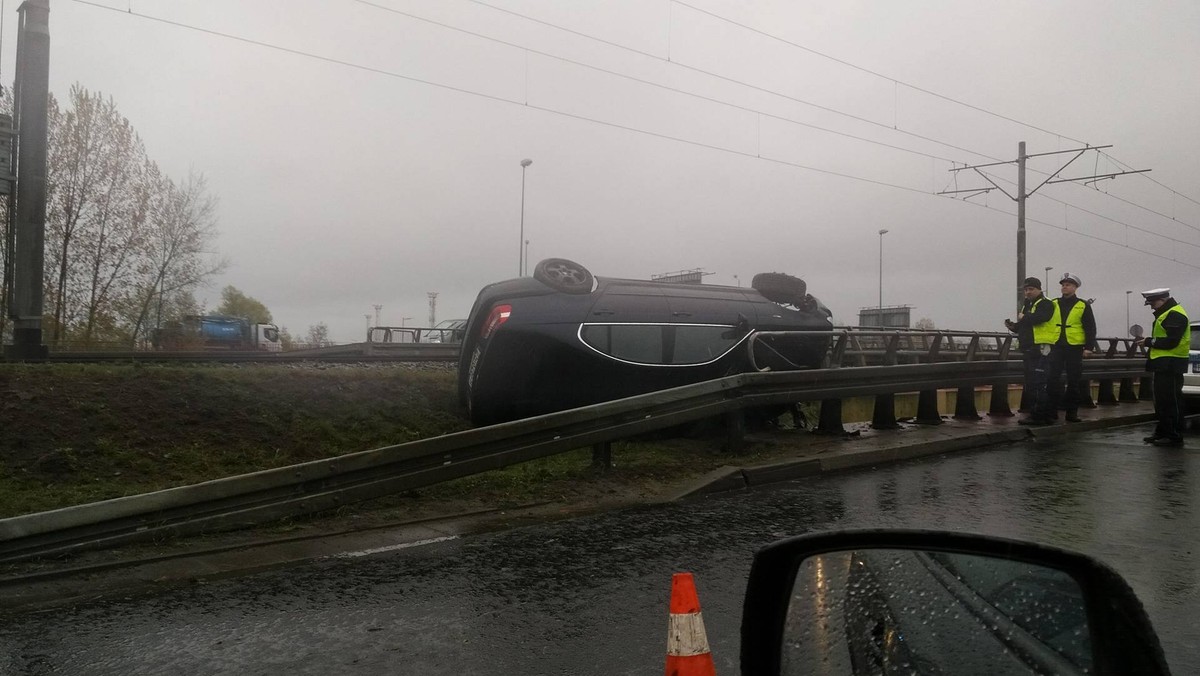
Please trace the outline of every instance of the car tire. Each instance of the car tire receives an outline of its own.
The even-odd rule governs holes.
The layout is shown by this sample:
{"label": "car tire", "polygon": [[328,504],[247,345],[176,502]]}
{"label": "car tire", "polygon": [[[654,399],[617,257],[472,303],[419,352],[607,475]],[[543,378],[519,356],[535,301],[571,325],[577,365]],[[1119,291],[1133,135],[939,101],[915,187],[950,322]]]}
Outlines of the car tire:
{"label": "car tire", "polygon": [[571,260],[559,258],[549,258],[541,261],[536,265],[533,274],[534,279],[557,291],[570,294],[586,294],[591,292],[594,284],[594,279],[591,273],[583,266]]}
{"label": "car tire", "polygon": [[800,306],[805,302],[807,293],[806,283],[802,279],[783,273],[770,272],[756,274],[751,280],[751,287],[757,291],[764,297],[773,302]]}

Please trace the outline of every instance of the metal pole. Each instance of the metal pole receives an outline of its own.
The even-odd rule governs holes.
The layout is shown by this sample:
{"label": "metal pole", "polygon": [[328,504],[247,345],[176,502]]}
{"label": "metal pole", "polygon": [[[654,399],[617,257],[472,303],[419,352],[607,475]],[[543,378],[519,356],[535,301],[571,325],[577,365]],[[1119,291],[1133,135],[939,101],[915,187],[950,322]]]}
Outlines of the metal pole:
{"label": "metal pole", "polygon": [[883,305],[882,288],[883,262],[883,235],[889,232],[887,229],[881,229],[878,231],[879,237],[879,296],[877,322],[879,327],[884,327],[882,309]]}
{"label": "metal pole", "polygon": [[1050,285],[1050,279],[1049,274],[1053,267],[1049,266],[1044,268],[1045,272],[1045,278],[1043,281],[1044,289],[1048,289]]}
{"label": "metal pole", "polygon": [[1132,290],[1125,290],[1126,298],[1126,313],[1125,332],[1127,336],[1128,334],[1130,325],[1130,310],[1129,301]]}
{"label": "metal pole", "polygon": [[48,354],[42,337],[42,319],[44,311],[44,289],[43,285],[46,200],[49,56],[48,0],[26,0],[20,7],[20,52],[17,64],[17,88],[18,158],[15,220],[12,304],[8,309],[14,320],[13,343],[8,355],[20,359],[42,359]]}
{"label": "metal pole", "polygon": [[1017,245],[1017,281],[1016,285],[1017,311],[1019,312],[1023,304],[1023,292],[1022,287],[1026,274],[1026,229],[1025,225],[1026,211],[1026,142],[1020,141],[1018,151],[1018,179],[1017,194],[1018,216]]}
{"label": "metal pole", "polygon": [[522,170],[521,207],[520,224],[519,251],[519,265],[518,276],[522,278],[525,274],[524,239],[524,221],[525,199],[525,169],[532,164],[532,159],[523,159],[520,163]]}

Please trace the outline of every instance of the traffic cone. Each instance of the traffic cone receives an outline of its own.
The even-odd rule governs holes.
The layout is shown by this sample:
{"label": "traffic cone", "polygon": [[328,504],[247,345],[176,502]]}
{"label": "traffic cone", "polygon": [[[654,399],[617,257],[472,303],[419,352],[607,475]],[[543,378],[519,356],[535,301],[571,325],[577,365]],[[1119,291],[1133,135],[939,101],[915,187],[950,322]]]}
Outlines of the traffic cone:
{"label": "traffic cone", "polygon": [[702,618],[701,610],[692,573],[675,573],[672,581],[665,676],[715,676],[715,667],[710,651]]}

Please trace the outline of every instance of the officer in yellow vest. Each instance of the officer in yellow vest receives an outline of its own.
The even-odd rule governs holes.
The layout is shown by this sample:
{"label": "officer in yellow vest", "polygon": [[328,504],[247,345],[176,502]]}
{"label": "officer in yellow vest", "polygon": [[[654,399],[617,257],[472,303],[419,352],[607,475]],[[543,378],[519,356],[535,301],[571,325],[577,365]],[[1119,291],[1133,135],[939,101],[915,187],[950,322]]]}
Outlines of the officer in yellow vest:
{"label": "officer in yellow vest", "polygon": [[1016,322],[1006,319],[1005,324],[1009,330],[1017,333],[1024,364],[1024,409],[1029,411],[1029,417],[1019,420],[1020,424],[1050,424],[1040,420],[1037,413],[1046,407],[1048,366],[1051,347],[1058,337],[1057,327],[1051,321],[1054,310],[1054,303],[1043,296],[1040,279],[1030,276],[1023,283],[1024,302]]}
{"label": "officer in yellow vest", "polygon": [[1082,281],[1078,276],[1066,272],[1060,280],[1062,296],[1053,301],[1054,309],[1050,323],[1055,340],[1050,352],[1046,404],[1034,414],[1038,424],[1047,424],[1057,418],[1057,412],[1060,402],[1065,410],[1067,422],[1079,422],[1078,407],[1081,400],[1082,374],[1082,358],[1092,354],[1096,347],[1096,324],[1090,303],[1076,297],[1076,292]]}
{"label": "officer in yellow vest", "polygon": [[1158,422],[1153,434],[1143,440],[1161,446],[1182,446],[1183,413],[1182,387],[1184,374],[1188,366],[1190,343],[1190,324],[1186,311],[1171,296],[1168,287],[1142,292],[1146,304],[1152,308],[1155,318],[1150,337],[1139,339],[1139,343],[1148,348],[1147,371],[1153,372],[1153,395]]}

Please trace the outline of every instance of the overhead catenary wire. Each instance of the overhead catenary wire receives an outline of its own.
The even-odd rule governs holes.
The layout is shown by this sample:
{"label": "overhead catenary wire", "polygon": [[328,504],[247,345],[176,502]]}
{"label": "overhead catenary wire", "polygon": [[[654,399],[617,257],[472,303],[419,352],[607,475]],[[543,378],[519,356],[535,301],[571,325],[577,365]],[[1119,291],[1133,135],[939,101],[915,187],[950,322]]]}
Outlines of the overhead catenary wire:
{"label": "overhead catenary wire", "polygon": [[[757,160],[793,167],[826,175],[927,196],[937,196],[924,190],[785,160],[682,138],[545,107],[415,77],[301,50],[138,12],[124,11],[88,0],[71,0],[75,3],[192,31],[337,65],[503,103],[639,134]],[[1200,265],[1196,265],[1086,233],[1034,219],[1026,219],[1032,222],[1196,269],[1200,269]],[[961,202],[1006,214],[1004,210],[970,202]]]}
{"label": "overhead catenary wire", "polygon": [[[1200,205],[1199,201],[1160,182],[1148,175],[1143,174],[1142,176],[1153,183],[1169,191],[1173,194],[1195,204]],[[1125,169],[1133,168],[1108,153],[1100,153],[1119,166]],[[1146,209],[1166,218],[1176,219],[1172,216],[1168,216],[1152,210]],[[1135,204],[1133,206],[1141,206]]]}
{"label": "overhead catenary wire", "polygon": [[[540,56],[678,94],[800,126],[927,158],[949,162],[956,160],[828,128],[727,101],[670,86],[550,53],[466,29],[367,0],[353,0],[360,4],[449,30]],[[988,157],[978,151],[954,146],[936,140],[932,141],[967,153]],[[637,49],[635,53],[646,54]],[[769,92],[780,96],[784,96],[774,92]]]}
{"label": "overhead catenary wire", "polygon": [[[723,22],[850,68],[945,101],[1050,135],[1056,136],[1082,144],[1087,142],[1056,132],[1052,131],[940,93],[906,82],[811,48],[801,44],[695,6],[681,0],[670,0],[670,1]],[[479,0],[469,0],[475,3]]]}
{"label": "overhead catenary wire", "polygon": [[[657,54],[625,45],[480,0],[464,0],[480,6],[569,34],[632,53],[664,62],[677,67],[805,105],[945,147],[997,161],[1002,159],[984,152],[905,130],[849,113],[683,63]],[[837,63],[928,95],[1034,130],[1078,143],[1089,145],[1084,141],[1040,127],[883,74],[738,22],[678,0],[668,0],[669,6],[679,5]],[[437,22],[367,0],[354,0],[360,3],[488,39],[492,38]],[[1200,232],[1199,227],[1108,192],[1102,192],[1105,196],[1156,215],[1181,223]],[[807,126],[892,148],[905,149],[788,119],[794,124]],[[1190,201],[1200,203],[1143,173],[1146,178],[1161,187]],[[1043,175],[1050,174],[1028,167],[1027,171]],[[1105,154],[1109,158],[1128,169],[1128,166]],[[935,159],[946,159],[941,157],[926,155]],[[726,101],[726,105],[737,106]],[[917,151],[905,151],[921,154]]]}
{"label": "overhead catenary wire", "polygon": [[[1176,238],[1143,228],[1100,213],[1095,212],[1066,201],[1053,197],[1043,192],[1040,196],[1045,199],[1055,202],[1076,210],[1140,232],[1168,240],[1172,242],[1193,247],[1200,248],[1200,244]],[[1015,186],[1015,182],[990,174],[986,175],[991,178]]]}

